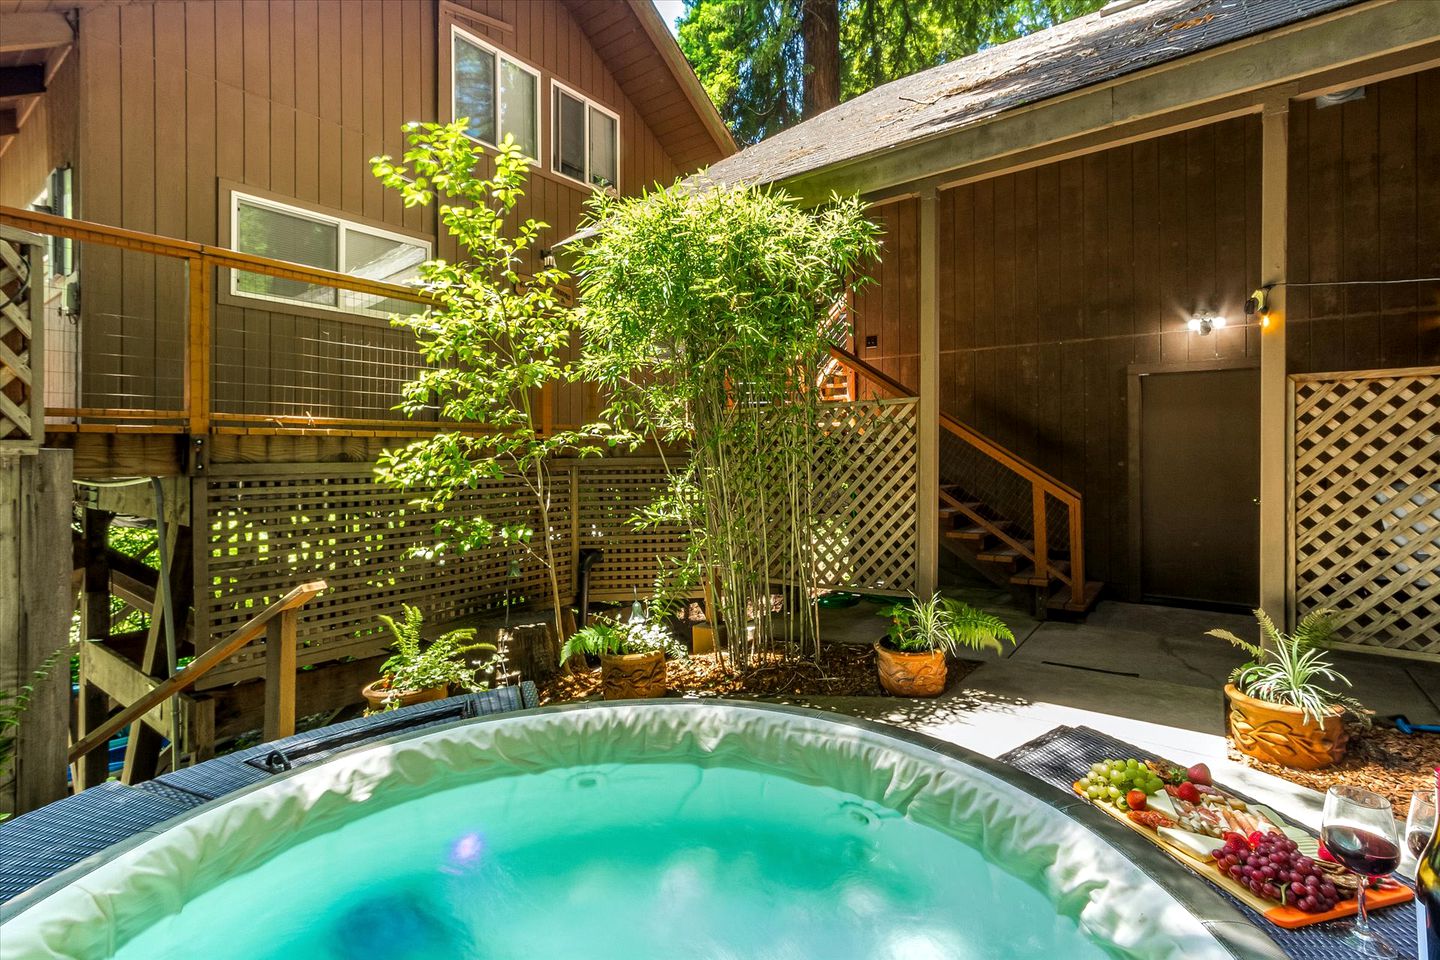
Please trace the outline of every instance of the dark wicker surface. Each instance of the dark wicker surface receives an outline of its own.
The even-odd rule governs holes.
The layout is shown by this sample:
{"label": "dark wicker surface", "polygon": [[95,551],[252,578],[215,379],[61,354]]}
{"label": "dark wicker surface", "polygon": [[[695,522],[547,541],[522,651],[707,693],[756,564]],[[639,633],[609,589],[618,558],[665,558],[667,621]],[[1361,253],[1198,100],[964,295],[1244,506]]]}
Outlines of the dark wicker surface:
{"label": "dark wicker surface", "polygon": [[0,824],[0,904],[93,855],[209,801],[270,778],[280,767],[268,768],[264,760],[279,749],[293,768],[321,761],[340,752],[392,734],[474,717],[537,707],[538,695],[533,682],[417,705],[369,717],[362,717],[232,753],[131,787],[111,781]]}
{"label": "dark wicker surface", "polygon": [[[1061,726],[998,758],[1057,787],[1067,790],[1092,763],[1111,758],[1162,759],[1134,746],[1089,728]],[[1276,927],[1243,903],[1225,894],[1253,924],[1265,931],[1288,955],[1305,960],[1354,960],[1355,953],[1339,943],[1336,928],[1341,921],[1327,922],[1291,930]],[[1413,960],[1417,952],[1414,908],[1411,903],[1375,911],[1371,915],[1372,923],[1397,949],[1402,957]],[[1232,790],[1236,795],[1250,803],[1251,798]],[[1189,869],[1176,861],[1176,869]]]}

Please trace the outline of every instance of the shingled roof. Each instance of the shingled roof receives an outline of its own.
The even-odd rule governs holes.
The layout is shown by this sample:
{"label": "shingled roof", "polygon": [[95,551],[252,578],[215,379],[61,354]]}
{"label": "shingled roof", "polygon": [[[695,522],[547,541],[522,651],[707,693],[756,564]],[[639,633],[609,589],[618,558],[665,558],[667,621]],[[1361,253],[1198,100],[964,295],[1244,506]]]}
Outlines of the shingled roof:
{"label": "shingled roof", "polygon": [[1141,71],[1355,4],[1363,0],[1152,0],[1110,13],[1097,12],[883,85],[713,165],[705,176],[717,183],[778,181],[957,130],[1014,109]]}

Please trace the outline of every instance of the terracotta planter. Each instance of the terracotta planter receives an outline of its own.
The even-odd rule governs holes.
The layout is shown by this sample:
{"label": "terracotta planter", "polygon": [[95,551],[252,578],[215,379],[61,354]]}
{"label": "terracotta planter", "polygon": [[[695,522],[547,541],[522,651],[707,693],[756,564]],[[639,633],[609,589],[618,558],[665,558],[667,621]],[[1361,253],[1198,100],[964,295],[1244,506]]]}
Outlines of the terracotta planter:
{"label": "terracotta planter", "polygon": [[1348,737],[1342,721],[1342,712],[1337,706],[1333,715],[1318,723],[1306,718],[1299,708],[1263,701],[1242,693],[1230,683],[1224,689],[1229,702],[1228,725],[1232,740],[1240,751],[1259,760],[1301,770],[1321,769],[1337,762],[1345,755]]}
{"label": "terracotta planter", "polygon": [[907,653],[888,648],[877,642],[874,646],[877,658],[877,668],[880,682],[883,688],[894,695],[910,697],[936,697],[944,691],[947,677],[946,657],[943,651],[933,651],[917,653]]}
{"label": "terracotta planter", "polygon": [[[394,698],[397,706],[403,706],[434,701],[445,698],[449,694],[448,686],[438,686],[421,690],[401,691]],[[386,709],[387,703],[395,692],[387,688],[380,687],[378,680],[363,687],[361,691],[371,710],[377,711]]]}
{"label": "terracotta planter", "polygon": [[666,664],[663,652],[656,651],[646,653],[614,655],[601,655],[601,686],[604,699],[611,700],[656,698],[664,695],[666,680]]}

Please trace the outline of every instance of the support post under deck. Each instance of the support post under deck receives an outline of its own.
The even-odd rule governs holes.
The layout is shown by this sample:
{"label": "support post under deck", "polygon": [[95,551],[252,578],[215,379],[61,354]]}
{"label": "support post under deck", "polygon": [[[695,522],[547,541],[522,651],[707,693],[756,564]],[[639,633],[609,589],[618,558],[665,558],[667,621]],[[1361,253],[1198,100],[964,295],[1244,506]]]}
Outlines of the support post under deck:
{"label": "support post under deck", "polygon": [[937,192],[932,187],[919,197],[919,380],[917,454],[917,595],[923,599],[930,597],[937,589],[939,552],[939,421],[940,407],[938,287],[937,268]]}

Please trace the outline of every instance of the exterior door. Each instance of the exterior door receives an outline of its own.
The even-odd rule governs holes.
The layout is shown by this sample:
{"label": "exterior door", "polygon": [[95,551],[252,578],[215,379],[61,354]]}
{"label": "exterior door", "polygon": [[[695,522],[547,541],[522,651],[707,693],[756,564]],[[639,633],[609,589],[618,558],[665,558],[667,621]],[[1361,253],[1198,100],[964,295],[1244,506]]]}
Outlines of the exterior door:
{"label": "exterior door", "polygon": [[1150,601],[1250,609],[1258,603],[1259,379],[1256,368],[1151,373],[1139,378],[1140,579],[1142,596]]}

